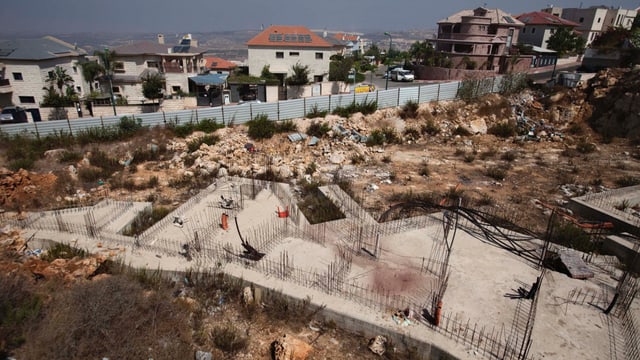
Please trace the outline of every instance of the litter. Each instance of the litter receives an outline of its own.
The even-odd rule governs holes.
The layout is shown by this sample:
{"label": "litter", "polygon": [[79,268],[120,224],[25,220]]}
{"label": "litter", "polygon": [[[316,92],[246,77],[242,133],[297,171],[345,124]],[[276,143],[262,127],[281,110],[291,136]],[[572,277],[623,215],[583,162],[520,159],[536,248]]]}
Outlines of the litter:
{"label": "litter", "polygon": [[318,144],[316,143],[318,143],[320,139],[314,136],[312,136],[308,143],[308,146],[314,146]]}
{"label": "litter", "polygon": [[307,135],[303,133],[294,133],[288,135],[288,139],[292,142],[296,142],[298,141],[305,140],[307,137]]}

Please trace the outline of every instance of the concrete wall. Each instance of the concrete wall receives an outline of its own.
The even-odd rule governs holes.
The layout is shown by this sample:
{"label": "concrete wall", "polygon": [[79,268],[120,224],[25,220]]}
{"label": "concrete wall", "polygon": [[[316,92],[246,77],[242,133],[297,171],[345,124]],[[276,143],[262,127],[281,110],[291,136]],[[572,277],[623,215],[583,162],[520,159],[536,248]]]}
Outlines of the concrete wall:
{"label": "concrete wall", "polygon": [[320,83],[316,83],[302,86],[287,86],[287,99],[294,99],[306,97],[325,95],[331,95],[343,93],[347,93],[351,91],[351,85],[347,83],[343,82],[324,82]]}
{"label": "concrete wall", "polygon": [[608,9],[604,8],[565,8],[562,12],[562,18],[581,24],[576,30],[580,31],[582,36],[587,42],[587,47],[593,41],[598,34],[604,30],[605,20]]}
{"label": "concrete wall", "polygon": [[495,76],[497,74],[495,71],[483,70],[470,70],[436,67],[430,67],[420,65],[413,68],[417,79],[424,80],[437,80],[441,81],[450,80],[461,80],[471,78],[478,78]]}
{"label": "concrete wall", "polygon": [[[332,49],[328,48],[285,47],[281,48],[271,47],[249,47],[247,64],[249,68],[249,74],[255,76],[260,76],[262,70],[265,65],[270,65],[270,72],[276,74],[286,74],[285,76],[293,75],[291,69],[296,63],[308,66],[309,70],[310,81],[314,81],[314,76],[322,76],[326,80],[328,76],[330,60],[330,56],[335,53]],[[279,59],[275,57],[277,52],[283,52],[283,58]],[[322,54],[322,59],[316,59],[316,53]],[[291,53],[299,52],[299,56],[292,56]]]}

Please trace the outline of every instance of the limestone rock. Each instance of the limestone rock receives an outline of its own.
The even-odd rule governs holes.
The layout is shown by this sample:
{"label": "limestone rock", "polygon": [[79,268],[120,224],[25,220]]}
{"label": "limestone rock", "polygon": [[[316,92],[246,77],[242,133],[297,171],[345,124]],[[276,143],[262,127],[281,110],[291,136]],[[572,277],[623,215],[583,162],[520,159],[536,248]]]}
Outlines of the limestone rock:
{"label": "limestone rock", "polygon": [[272,342],[271,346],[274,360],[306,360],[312,350],[311,346],[305,342],[289,335],[286,334],[281,337],[273,342]]}
{"label": "limestone rock", "polygon": [[387,338],[384,336],[379,335],[375,337],[371,339],[370,339],[368,348],[374,353],[380,356],[381,356],[385,353],[386,349]]}
{"label": "limestone rock", "polygon": [[482,119],[478,119],[470,121],[469,126],[471,133],[476,134],[486,134],[488,129],[487,125],[485,120],[481,118]]}
{"label": "limestone rock", "polygon": [[329,161],[333,164],[339,165],[345,161],[345,159],[344,155],[336,153],[334,153],[329,157]]}
{"label": "limestone rock", "polygon": [[243,294],[242,298],[245,305],[249,305],[253,303],[254,301],[253,293],[251,287],[248,286],[243,289]]}
{"label": "limestone rock", "polygon": [[211,352],[200,351],[200,350],[195,352],[195,360],[212,360],[212,354]]}

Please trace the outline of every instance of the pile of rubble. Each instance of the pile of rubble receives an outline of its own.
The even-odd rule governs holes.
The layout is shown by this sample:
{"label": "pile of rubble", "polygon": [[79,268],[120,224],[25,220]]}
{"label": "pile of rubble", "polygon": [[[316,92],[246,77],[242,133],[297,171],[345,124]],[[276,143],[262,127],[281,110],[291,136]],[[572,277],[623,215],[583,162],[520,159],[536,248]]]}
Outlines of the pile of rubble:
{"label": "pile of rubble", "polygon": [[5,168],[0,168],[0,206],[11,208],[17,208],[26,205],[31,205],[38,202],[51,193],[56,183],[57,177],[53,174],[42,174],[34,173],[21,169],[17,172],[13,172]]}
{"label": "pile of rubble", "polygon": [[633,70],[609,69],[599,72],[589,83],[589,99],[593,107],[593,112],[589,122],[600,133],[607,136],[625,137],[634,139],[640,137],[640,71]]}

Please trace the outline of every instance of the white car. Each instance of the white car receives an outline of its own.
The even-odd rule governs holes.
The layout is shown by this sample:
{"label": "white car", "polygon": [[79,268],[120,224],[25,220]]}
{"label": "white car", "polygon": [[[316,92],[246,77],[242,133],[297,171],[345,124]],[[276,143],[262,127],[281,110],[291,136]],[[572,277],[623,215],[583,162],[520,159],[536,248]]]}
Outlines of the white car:
{"label": "white car", "polygon": [[391,75],[390,79],[394,81],[412,82],[415,78],[413,73],[411,71],[400,68],[391,71]]}

